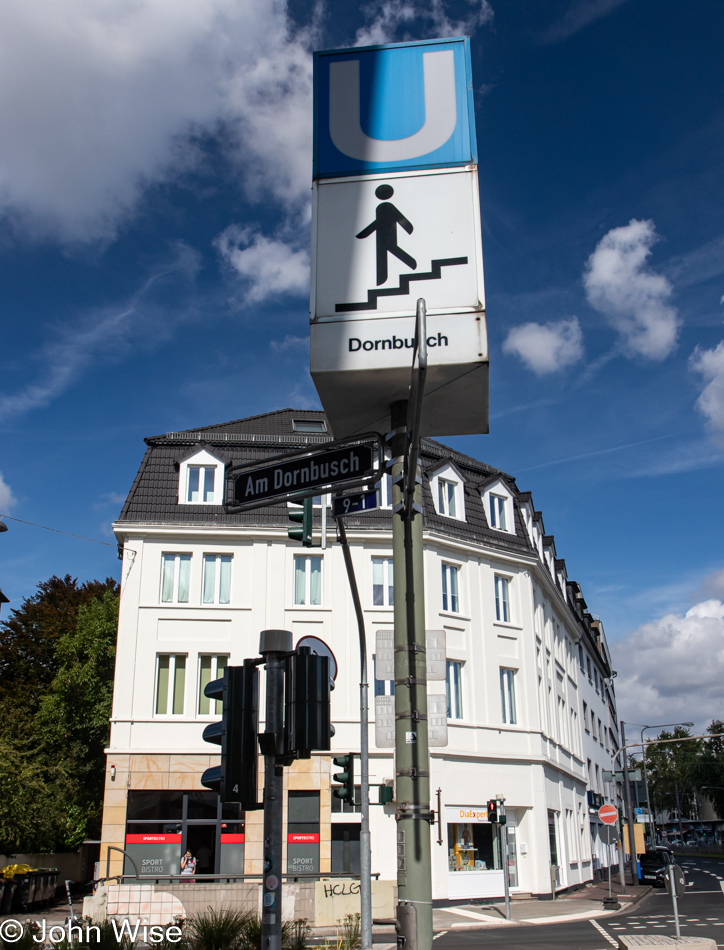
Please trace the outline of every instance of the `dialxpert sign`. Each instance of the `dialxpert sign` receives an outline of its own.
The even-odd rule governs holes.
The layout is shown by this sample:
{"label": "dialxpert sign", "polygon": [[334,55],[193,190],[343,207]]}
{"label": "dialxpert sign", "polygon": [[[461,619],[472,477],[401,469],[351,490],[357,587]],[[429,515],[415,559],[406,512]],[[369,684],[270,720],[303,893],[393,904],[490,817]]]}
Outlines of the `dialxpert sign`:
{"label": "dialxpert sign", "polygon": [[315,53],[315,179],[313,191],[311,317],[311,373],[336,439],[364,431],[388,431],[390,403],[408,396],[416,299],[424,297],[429,322],[428,389],[423,417],[424,435],[452,435],[487,431],[488,360],[472,85],[468,38],[447,39]]}

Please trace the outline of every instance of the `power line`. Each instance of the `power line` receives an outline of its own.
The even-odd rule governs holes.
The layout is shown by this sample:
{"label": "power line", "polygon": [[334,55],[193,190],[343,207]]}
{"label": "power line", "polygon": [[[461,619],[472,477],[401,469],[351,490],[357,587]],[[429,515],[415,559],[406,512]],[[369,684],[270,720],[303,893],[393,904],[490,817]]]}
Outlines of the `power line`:
{"label": "power line", "polygon": [[12,520],[16,522],[21,523],[64,535],[102,545],[117,548],[116,544],[111,543],[89,538],[46,526],[34,523],[2,514],[0,514],[0,519]]}

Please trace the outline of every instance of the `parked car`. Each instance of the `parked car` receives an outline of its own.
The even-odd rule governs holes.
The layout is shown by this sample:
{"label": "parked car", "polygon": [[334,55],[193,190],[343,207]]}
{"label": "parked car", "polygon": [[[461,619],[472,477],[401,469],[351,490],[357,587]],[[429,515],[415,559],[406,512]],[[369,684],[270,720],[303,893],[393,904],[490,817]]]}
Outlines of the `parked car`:
{"label": "parked car", "polygon": [[668,848],[658,848],[655,850],[647,851],[640,859],[640,879],[641,883],[664,888],[669,866],[675,864],[674,856]]}

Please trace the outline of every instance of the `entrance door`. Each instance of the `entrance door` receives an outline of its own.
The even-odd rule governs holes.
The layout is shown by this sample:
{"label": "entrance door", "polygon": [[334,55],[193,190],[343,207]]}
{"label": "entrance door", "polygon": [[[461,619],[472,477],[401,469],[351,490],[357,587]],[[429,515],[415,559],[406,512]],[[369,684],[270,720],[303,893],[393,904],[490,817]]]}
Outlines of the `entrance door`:
{"label": "entrance door", "polygon": [[216,824],[196,824],[189,822],[187,827],[186,850],[190,851],[197,860],[196,874],[216,874],[216,846],[217,828]]}
{"label": "entrance door", "polygon": [[[549,840],[551,860],[551,873],[552,888],[554,880],[556,885],[560,885],[560,871],[556,824],[556,813],[553,811],[548,811],[548,822]],[[555,869],[555,878],[552,870]]]}

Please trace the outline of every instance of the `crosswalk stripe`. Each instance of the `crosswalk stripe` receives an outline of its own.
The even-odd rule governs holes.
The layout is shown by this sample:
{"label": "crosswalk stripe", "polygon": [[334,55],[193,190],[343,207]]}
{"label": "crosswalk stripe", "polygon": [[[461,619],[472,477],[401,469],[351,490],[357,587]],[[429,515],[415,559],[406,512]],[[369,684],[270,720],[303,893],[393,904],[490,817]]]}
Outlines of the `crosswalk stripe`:
{"label": "crosswalk stripe", "polygon": [[590,922],[598,931],[601,935],[605,937],[609,944],[615,947],[618,947],[618,941],[613,938],[596,920],[590,920]]}

